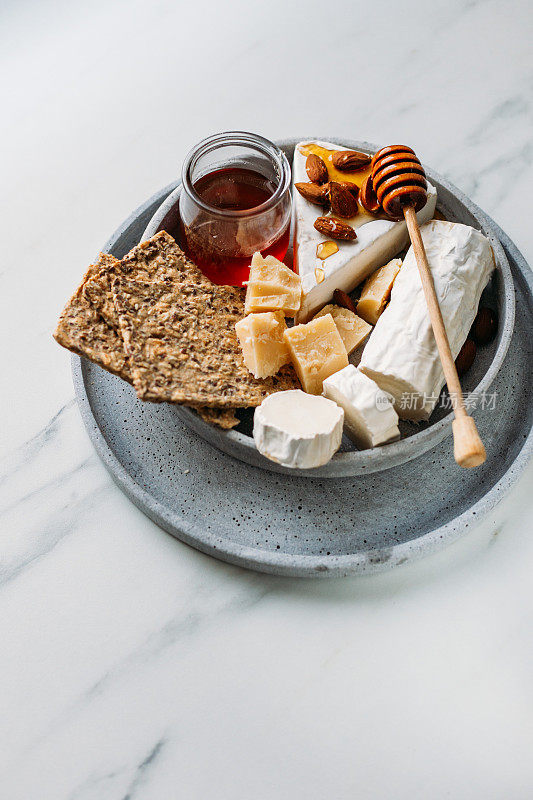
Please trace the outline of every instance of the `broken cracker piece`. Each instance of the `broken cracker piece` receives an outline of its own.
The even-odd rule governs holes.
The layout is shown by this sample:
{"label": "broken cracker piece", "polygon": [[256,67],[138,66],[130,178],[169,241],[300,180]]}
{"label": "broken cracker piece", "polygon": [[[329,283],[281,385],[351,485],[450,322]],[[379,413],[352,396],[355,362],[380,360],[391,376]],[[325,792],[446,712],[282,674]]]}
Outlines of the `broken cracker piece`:
{"label": "broken cracker piece", "polygon": [[197,408],[193,408],[204,421],[210,424],[213,424],[222,429],[227,430],[231,429],[238,425],[240,421],[233,408],[223,409],[203,407],[199,407]]}
{"label": "broken cracker piece", "polygon": [[113,256],[101,253],[97,262],[89,267],[80,285],[63,310],[53,336],[59,344],[77,354],[90,360],[131,383],[131,376],[122,338],[115,329],[109,326],[83,294],[83,289],[85,282],[103,269],[108,269],[118,262]]}

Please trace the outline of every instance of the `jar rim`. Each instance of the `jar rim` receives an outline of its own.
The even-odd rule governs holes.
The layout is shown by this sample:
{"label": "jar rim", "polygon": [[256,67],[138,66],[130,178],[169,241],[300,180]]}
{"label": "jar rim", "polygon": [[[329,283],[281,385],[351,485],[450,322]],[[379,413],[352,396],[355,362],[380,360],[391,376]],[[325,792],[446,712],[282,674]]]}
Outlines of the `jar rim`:
{"label": "jar rim", "polygon": [[[227,131],[213,135],[202,140],[190,150],[184,161],[182,169],[182,183],[184,191],[193,199],[196,204],[211,214],[233,218],[242,218],[259,215],[273,208],[281,199],[289,188],[291,180],[291,170],[287,158],[283,152],[277,145],[265,138],[254,133],[243,131]],[[274,163],[279,174],[279,183],[271,197],[261,204],[250,209],[240,210],[222,209],[205,202],[195,190],[192,181],[191,175],[196,163],[201,156],[219,147],[233,145],[248,146],[257,150],[268,156]]]}

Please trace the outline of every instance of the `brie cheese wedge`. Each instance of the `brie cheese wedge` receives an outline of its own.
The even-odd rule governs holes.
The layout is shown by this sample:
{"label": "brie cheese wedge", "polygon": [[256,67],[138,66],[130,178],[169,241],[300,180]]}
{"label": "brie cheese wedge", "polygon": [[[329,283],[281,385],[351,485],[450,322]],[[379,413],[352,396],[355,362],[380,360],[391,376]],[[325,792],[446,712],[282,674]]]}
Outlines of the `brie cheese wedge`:
{"label": "brie cheese wedge", "polygon": [[323,394],[338,404],[344,411],[346,432],[360,449],[371,448],[398,438],[400,434],[398,426],[398,416],[388,395],[379,388],[377,384],[352,365],[348,366],[326,379],[323,384]]}
{"label": "brie cheese wedge", "polygon": [[[396,409],[400,417],[417,421],[428,419],[436,404],[445,381],[414,253],[412,246],[408,252],[393,287],[389,304],[379,318],[368,340],[359,366],[360,370],[377,382],[382,389],[393,396]],[[457,357],[475,318],[480,298],[494,268],[494,257],[489,240],[480,232],[466,225],[444,221],[434,220],[421,227],[421,232],[453,357]]]}
{"label": "brie cheese wedge", "polygon": [[[295,322],[306,322],[323,306],[330,301],[336,288],[350,292],[376,269],[389,261],[408,244],[408,234],[405,221],[394,221],[387,219],[377,219],[368,214],[360,207],[357,216],[344,220],[356,229],[357,241],[337,241],[339,250],[322,261],[317,255],[317,245],[327,241],[326,237],[314,229],[314,221],[324,213],[320,207],[303,198],[295,189],[293,195],[294,217],[294,266],[302,281],[302,303]],[[307,154],[300,149],[313,143],[332,151],[349,149],[332,143],[308,140],[295,146],[293,166],[293,182],[310,182],[305,169]],[[421,225],[434,217],[437,195],[435,187],[428,183],[428,196],[426,204],[416,216]],[[343,178],[347,180],[360,173],[346,173]],[[332,166],[327,162],[328,171]],[[343,176],[335,176],[338,181]]]}
{"label": "brie cheese wedge", "polygon": [[267,397],[255,410],[253,433],[255,443],[258,451],[271,460],[288,467],[305,469],[318,467],[328,462],[341,444],[344,416],[343,410],[332,401],[318,395],[311,395],[299,390],[289,390],[274,393]]}

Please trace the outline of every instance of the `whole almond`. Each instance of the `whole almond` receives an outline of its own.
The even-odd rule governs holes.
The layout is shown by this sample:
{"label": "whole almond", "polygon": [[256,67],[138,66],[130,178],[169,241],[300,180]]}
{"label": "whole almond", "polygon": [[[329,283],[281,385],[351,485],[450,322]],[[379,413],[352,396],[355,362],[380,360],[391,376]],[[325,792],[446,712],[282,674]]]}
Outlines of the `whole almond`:
{"label": "whole almond", "polygon": [[333,239],[349,241],[357,239],[357,235],[352,226],[333,217],[329,217],[321,216],[315,221],[314,226],[317,231],[326,236]]}
{"label": "whole almond", "polygon": [[349,218],[355,216],[358,211],[357,199],[353,195],[343,184],[334,181],[328,183],[329,189],[329,196],[332,212],[336,215],[343,218]]}
{"label": "whole almond", "polygon": [[349,295],[344,291],[339,289],[335,289],[333,296],[333,302],[337,305],[356,313],[356,307],[353,301]]}
{"label": "whole almond", "polygon": [[470,334],[478,346],[487,344],[493,340],[497,332],[498,324],[496,313],[491,309],[487,307],[481,307],[478,312],[473,324]]}
{"label": "whole almond", "polygon": [[356,171],[364,168],[369,165],[371,161],[371,157],[364,153],[357,151],[348,150],[344,151],[336,151],[333,153],[332,160],[334,166],[339,170],[349,172]]}
{"label": "whole almond", "polygon": [[337,181],[338,184],[343,187],[353,195],[357,199],[359,195],[359,190],[360,192],[359,186],[355,183],[347,181]]}
{"label": "whole almond", "polygon": [[294,183],[295,187],[302,196],[307,200],[312,203],[323,206],[327,206],[329,202],[328,189],[327,185],[321,186],[315,183],[310,183],[303,182],[299,183]]}
{"label": "whole almond", "polygon": [[471,339],[468,338],[463,345],[455,361],[457,372],[460,377],[464,375],[471,367],[475,357],[477,348],[475,342]]}
{"label": "whole almond", "polygon": [[312,153],[307,156],[306,163],[306,170],[309,178],[313,183],[322,184],[328,181],[328,171],[325,163],[321,157],[313,153]]}

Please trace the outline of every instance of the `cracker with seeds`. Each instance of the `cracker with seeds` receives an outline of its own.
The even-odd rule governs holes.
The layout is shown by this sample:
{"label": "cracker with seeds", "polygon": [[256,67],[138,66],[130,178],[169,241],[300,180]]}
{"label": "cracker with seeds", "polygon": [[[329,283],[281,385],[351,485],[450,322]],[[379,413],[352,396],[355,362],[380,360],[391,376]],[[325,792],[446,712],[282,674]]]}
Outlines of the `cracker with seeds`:
{"label": "cracker with seeds", "polygon": [[[112,282],[117,277],[127,277],[133,280],[155,281],[162,283],[173,283],[190,279],[190,268],[191,264],[173,238],[166,231],[161,231],[152,238],[137,245],[120,261],[116,261],[112,268],[105,268],[90,277],[83,286],[83,294],[110,325],[118,330],[118,318],[114,305],[112,289]],[[211,283],[196,266],[192,265],[196,273],[196,280],[200,283]]]}
{"label": "cracker with seeds", "polygon": [[[184,254],[172,237],[165,232],[161,232],[149,240],[135,247],[120,262],[109,254],[102,255],[98,261],[88,269],[81,284],[63,313],[54,336],[59,343],[76,353],[89,359],[132,383],[132,378],[113,299],[112,282],[117,276],[127,276],[135,280],[141,279],[154,280],[167,285],[193,282],[205,289],[211,289],[213,285]],[[191,407],[206,421],[227,430],[239,424],[233,408],[225,403],[223,407],[205,407],[195,402]],[[219,287],[226,290],[238,303],[243,304],[244,290],[230,287]],[[284,388],[284,378],[277,388]]]}
{"label": "cracker with seeds", "polygon": [[156,402],[172,402],[217,408],[258,406],[266,396],[276,391],[298,387],[299,383],[292,367],[285,367],[277,375],[265,380],[255,379],[246,368],[234,328],[235,323],[244,315],[244,289],[212,284],[183,254],[176,244],[174,257],[182,269],[182,276],[178,281],[165,283],[134,280],[124,277],[116,277],[112,285],[114,303],[119,315],[120,326],[131,367],[133,382],[139,398]]}
{"label": "cracker with seeds", "polygon": [[[134,248],[120,262],[115,259],[100,270],[96,269],[89,274],[83,285],[83,295],[118,335],[120,346],[124,351],[123,339],[120,330],[118,316],[114,305],[111,284],[117,274],[126,275],[134,279],[144,278],[150,280],[156,278],[162,281],[175,281],[185,277],[185,256],[170,235],[163,231]],[[222,409],[195,407],[194,409],[204,421],[226,430],[233,428],[240,423],[232,408]]]}
{"label": "cracker with seeds", "polygon": [[[58,343],[75,353],[90,360],[130,383],[132,379],[116,312],[112,300],[112,296],[106,293],[119,261],[111,255],[102,253],[96,263],[88,268],[80,285],[65,308],[53,336]],[[227,431],[240,423],[232,408],[218,409],[198,407],[194,409],[202,419]],[[87,284],[91,284],[90,291],[86,292]],[[112,301],[109,306],[109,295]]]}
{"label": "cracker with seeds", "polygon": [[102,318],[96,309],[83,294],[83,288],[86,282],[101,271],[110,269],[118,262],[113,256],[101,253],[97,262],[89,267],[80,285],[63,310],[53,336],[59,344],[77,354],[90,360],[131,383],[131,374],[121,335]]}
{"label": "cracker with seeds", "polygon": [[208,423],[213,424],[225,430],[229,430],[238,425],[240,421],[235,413],[235,409],[231,408],[221,408],[197,407],[192,409],[197,412],[201,419]]}

